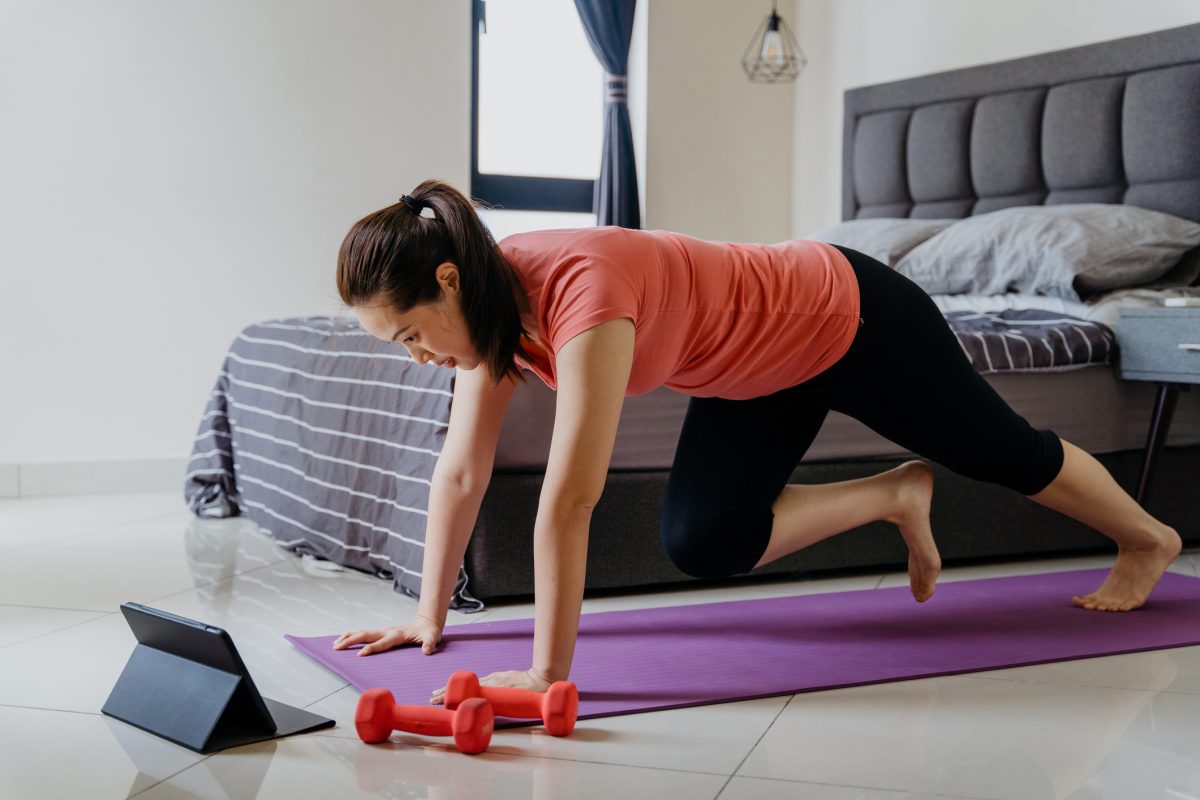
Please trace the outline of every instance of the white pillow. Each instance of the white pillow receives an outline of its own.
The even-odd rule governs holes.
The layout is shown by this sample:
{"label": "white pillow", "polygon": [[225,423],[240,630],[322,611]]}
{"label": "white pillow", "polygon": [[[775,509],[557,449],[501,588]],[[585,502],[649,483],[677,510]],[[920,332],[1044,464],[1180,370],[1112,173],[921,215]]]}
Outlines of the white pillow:
{"label": "white pillow", "polygon": [[824,228],[806,237],[810,240],[839,245],[864,253],[892,267],[913,248],[948,227],[954,220],[936,220],[893,218],[875,218],[844,221]]}
{"label": "white pillow", "polygon": [[1049,295],[1077,301],[1084,295],[1147,283],[1167,273],[1187,251],[1200,244],[1200,224],[1164,213],[1127,205],[1099,204],[1014,207],[963,219],[913,249],[895,267],[931,294],[1001,294],[1007,292]]}

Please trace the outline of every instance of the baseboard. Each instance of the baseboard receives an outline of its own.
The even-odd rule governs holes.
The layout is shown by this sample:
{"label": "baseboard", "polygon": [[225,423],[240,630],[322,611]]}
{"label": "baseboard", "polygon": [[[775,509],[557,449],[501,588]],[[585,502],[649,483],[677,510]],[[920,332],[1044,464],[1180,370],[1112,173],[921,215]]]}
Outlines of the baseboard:
{"label": "baseboard", "polygon": [[0,499],[18,498],[20,492],[19,469],[19,465],[13,464],[4,464],[0,466]]}
{"label": "baseboard", "polygon": [[14,464],[0,464],[0,498],[8,499],[44,496],[149,492],[178,490],[182,492],[187,459],[147,459],[139,460]]}

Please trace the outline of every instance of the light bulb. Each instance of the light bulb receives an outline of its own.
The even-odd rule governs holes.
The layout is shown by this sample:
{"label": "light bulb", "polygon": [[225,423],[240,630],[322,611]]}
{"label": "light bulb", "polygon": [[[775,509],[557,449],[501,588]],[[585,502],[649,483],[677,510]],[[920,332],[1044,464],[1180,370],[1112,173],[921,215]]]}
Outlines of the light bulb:
{"label": "light bulb", "polygon": [[764,38],[761,53],[761,60],[773,66],[782,66],[785,62],[783,43],[780,33],[776,30],[768,30]]}

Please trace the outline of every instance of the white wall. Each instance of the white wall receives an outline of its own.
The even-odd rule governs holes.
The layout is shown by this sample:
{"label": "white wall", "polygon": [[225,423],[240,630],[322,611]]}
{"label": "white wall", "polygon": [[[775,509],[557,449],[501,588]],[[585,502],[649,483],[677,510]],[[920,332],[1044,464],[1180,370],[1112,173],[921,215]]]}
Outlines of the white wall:
{"label": "white wall", "polygon": [[975,0],[797,0],[797,34],[809,57],[809,66],[796,84],[795,193],[792,235],[801,237],[840,219],[842,94],[847,88],[1002,60],[1200,22],[1200,1],[1187,0],[1007,0],[998,3]]}
{"label": "white wall", "polygon": [[[201,4],[174,0],[0,0],[0,381],[0,496],[68,490],[179,485],[198,421],[226,348],[243,325],[273,317],[342,312],[332,281],[335,251],[351,222],[430,176],[467,188],[469,174],[470,8],[469,0],[213,0]],[[725,0],[642,0],[637,17],[629,88],[646,224],[712,238],[775,241],[788,237],[791,218],[792,88],[749,84],[737,60],[769,6]]]}
{"label": "white wall", "polygon": [[739,60],[759,24],[770,10],[769,2],[734,0],[648,0],[646,127],[645,227],[672,230],[711,239],[774,242],[789,238],[791,223],[794,88],[789,84],[764,85],[748,81]]}
{"label": "white wall", "polygon": [[[0,381],[0,465],[186,458],[223,354],[241,326],[266,318],[340,312],[333,276],[337,246],[353,221],[431,176],[466,187],[469,173],[470,3],[417,0],[217,0],[201,3],[159,0],[0,0]],[[183,486],[181,470],[170,483]]]}
{"label": "white wall", "polygon": [[634,141],[635,160],[638,178],[639,204],[644,222],[647,211],[646,184],[645,178],[647,171],[646,155],[647,93],[648,27],[649,23],[648,4],[654,0],[639,0],[636,6],[627,69],[627,106],[630,114],[631,128]]}

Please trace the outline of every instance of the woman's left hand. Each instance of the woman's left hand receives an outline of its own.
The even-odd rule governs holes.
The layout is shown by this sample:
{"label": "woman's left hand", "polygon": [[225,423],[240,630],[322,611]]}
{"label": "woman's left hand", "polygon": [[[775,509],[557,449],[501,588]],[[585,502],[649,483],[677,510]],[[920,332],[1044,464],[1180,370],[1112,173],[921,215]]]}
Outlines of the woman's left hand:
{"label": "woman's left hand", "polygon": [[[544,693],[551,685],[531,669],[526,671],[515,670],[492,673],[480,679],[480,686],[503,687],[525,689]],[[434,704],[444,704],[445,686],[433,692],[430,702]]]}

